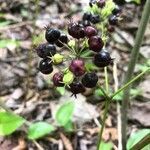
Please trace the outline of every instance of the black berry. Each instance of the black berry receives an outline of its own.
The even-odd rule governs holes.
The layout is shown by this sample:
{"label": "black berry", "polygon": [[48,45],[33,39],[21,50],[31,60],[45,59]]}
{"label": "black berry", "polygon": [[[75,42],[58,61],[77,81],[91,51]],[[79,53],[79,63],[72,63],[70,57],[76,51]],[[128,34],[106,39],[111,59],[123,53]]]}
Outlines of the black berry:
{"label": "black berry", "polygon": [[85,72],[85,68],[84,61],[80,59],[74,59],[76,60],[72,60],[71,65],[70,63],[69,70],[76,76],[82,76]]}
{"label": "black berry", "polygon": [[46,30],[45,36],[46,40],[50,43],[53,43],[59,39],[60,35],[60,31],[58,29],[54,29],[48,28]]}
{"label": "black berry", "polygon": [[90,21],[94,24],[99,23],[100,22],[100,18],[99,15],[92,15],[90,19]]}
{"label": "black berry", "polygon": [[81,18],[85,21],[86,20],[90,21],[92,14],[87,12],[83,14],[83,18]]}
{"label": "black berry", "polygon": [[52,62],[51,64],[51,59],[50,58],[46,58],[42,60],[41,60],[39,64],[39,68],[40,72],[42,72],[44,74],[49,74],[53,71]]}
{"label": "black berry", "polygon": [[91,88],[95,87],[98,81],[98,75],[97,77],[96,73],[92,73],[94,72],[90,73],[86,73],[82,79],[82,83],[85,87],[90,88]]}
{"label": "black berry", "polygon": [[117,25],[118,23],[118,19],[116,15],[111,15],[109,18],[109,24],[112,25]]}
{"label": "black berry", "polygon": [[63,43],[66,44],[67,44],[68,40],[68,39],[67,35],[63,34],[61,34],[61,35],[57,41],[54,43],[59,47],[63,47],[64,46]]}
{"label": "black berry", "polygon": [[70,84],[70,90],[73,94],[73,95],[77,96],[75,95],[81,93],[85,92],[85,88],[82,83],[78,81],[74,81],[74,82]]}
{"label": "black berry", "polygon": [[63,74],[59,72],[58,72],[54,74],[53,77],[53,84],[58,87],[60,87],[64,86],[64,83],[62,83],[63,79]]}
{"label": "black berry", "polygon": [[56,54],[56,47],[54,45],[45,43],[44,44],[40,44],[36,49],[37,55],[42,58],[46,58],[48,56],[52,56]]}
{"label": "black berry", "polygon": [[92,5],[96,3],[96,0],[90,0],[89,5],[90,7],[94,6]]}
{"label": "black berry", "polygon": [[103,50],[104,51],[102,51],[98,53],[94,56],[94,64],[99,67],[104,67],[109,65],[112,61],[112,60],[109,53],[108,52]]}
{"label": "black berry", "polygon": [[85,29],[85,35],[88,37],[95,36],[97,34],[97,30],[93,27],[91,26],[87,26]]}
{"label": "black berry", "polygon": [[121,12],[121,8],[118,6],[117,6],[112,10],[112,14],[115,15],[119,15]]}
{"label": "black berry", "polygon": [[89,50],[90,49],[94,51],[97,52],[101,51],[102,48],[104,44],[102,40],[99,36],[93,36],[91,37],[90,37],[88,41],[89,46]]}

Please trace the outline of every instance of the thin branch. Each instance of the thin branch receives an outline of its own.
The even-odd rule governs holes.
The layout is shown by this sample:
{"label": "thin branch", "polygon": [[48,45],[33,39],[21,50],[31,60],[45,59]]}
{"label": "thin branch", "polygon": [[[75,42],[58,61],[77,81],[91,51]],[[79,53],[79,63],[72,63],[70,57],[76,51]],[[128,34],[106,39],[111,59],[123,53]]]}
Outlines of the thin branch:
{"label": "thin branch", "polygon": [[[131,54],[131,58],[128,66],[128,70],[125,76],[124,84],[125,82],[125,84],[129,82],[131,79],[134,72],[134,70],[137,60],[139,54],[139,50],[141,46],[145,31],[149,20],[150,14],[150,0],[146,0],[146,1],[143,13],[142,12],[142,17],[140,23],[136,36],[135,40],[135,44],[132,50]],[[122,115],[122,140],[123,150],[127,149],[126,148],[127,134],[127,112],[129,100],[130,90],[131,86],[130,86],[124,91],[123,95],[122,108],[121,107]]]}

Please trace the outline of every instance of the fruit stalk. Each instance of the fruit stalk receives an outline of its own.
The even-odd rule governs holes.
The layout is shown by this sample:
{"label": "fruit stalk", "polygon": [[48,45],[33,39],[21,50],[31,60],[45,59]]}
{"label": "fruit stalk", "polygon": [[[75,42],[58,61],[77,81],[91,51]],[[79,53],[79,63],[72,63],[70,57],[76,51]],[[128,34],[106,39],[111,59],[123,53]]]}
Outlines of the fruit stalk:
{"label": "fruit stalk", "polygon": [[[144,35],[146,28],[147,25],[149,20],[150,12],[150,0],[147,0],[145,4],[144,11],[143,10],[142,16],[138,30],[136,36],[135,40],[135,44],[132,50],[131,57],[128,67],[128,70],[125,76],[124,82],[125,84],[129,82],[129,79],[130,81],[134,72],[135,65],[138,57],[140,46],[141,46]],[[129,100],[129,95],[131,87],[130,85],[130,87],[125,90],[124,89],[122,105],[121,109],[122,115],[122,140],[123,150],[127,149],[126,148],[127,134],[127,112]]]}

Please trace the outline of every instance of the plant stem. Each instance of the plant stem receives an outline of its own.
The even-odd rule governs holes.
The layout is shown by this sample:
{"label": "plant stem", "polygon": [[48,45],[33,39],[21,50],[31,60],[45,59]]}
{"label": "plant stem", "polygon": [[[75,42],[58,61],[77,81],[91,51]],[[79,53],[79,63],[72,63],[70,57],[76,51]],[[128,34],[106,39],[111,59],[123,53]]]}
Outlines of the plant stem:
{"label": "plant stem", "polygon": [[119,93],[124,90],[134,82],[141,77],[146,73],[149,71],[150,71],[150,68],[149,68],[145,70],[131,80],[118,90],[111,96],[112,99]]}
{"label": "plant stem", "polygon": [[108,76],[107,67],[104,68],[105,79],[105,83],[106,93],[110,92],[109,91]]}
{"label": "plant stem", "polygon": [[[128,70],[125,76],[124,82],[125,84],[128,83],[128,82],[132,77],[134,70],[136,62],[138,57],[140,46],[141,46],[144,35],[146,28],[147,25],[149,20],[150,12],[150,0],[146,0],[146,1],[143,13],[142,12],[142,17],[140,23],[136,36],[135,40],[135,44],[132,50],[131,57],[128,68]],[[129,99],[129,95],[131,86],[125,90],[123,94],[122,109],[121,107],[122,117],[122,140],[123,150],[127,149],[126,148],[127,132],[127,111]]]}
{"label": "plant stem", "polygon": [[97,150],[102,150],[100,148],[101,144],[103,131],[104,131],[105,123],[107,116],[107,115],[111,101],[110,97],[108,100],[106,97],[105,102],[105,107],[104,114],[102,120],[101,131],[100,129],[99,137],[98,141]]}

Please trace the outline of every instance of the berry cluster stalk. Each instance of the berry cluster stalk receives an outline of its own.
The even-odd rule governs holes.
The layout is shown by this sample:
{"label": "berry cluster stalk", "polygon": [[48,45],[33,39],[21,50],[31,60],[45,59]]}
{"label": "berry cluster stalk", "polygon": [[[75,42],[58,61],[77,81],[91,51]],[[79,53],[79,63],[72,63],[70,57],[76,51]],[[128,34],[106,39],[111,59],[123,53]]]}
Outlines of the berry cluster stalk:
{"label": "berry cluster stalk", "polygon": [[[140,46],[141,46],[144,35],[146,28],[147,25],[149,20],[150,14],[150,0],[146,0],[146,1],[143,13],[142,12],[142,17],[140,23],[135,40],[135,44],[132,50],[131,57],[129,64],[127,74],[126,72],[124,83],[126,84],[132,77],[134,70],[136,62],[138,57]],[[121,109],[122,115],[122,142],[123,150],[127,149],[126,148],[127,132],[127,111],[129,100],[129,95],[131,86],[125,90],[124,91],[123,96],[123,100]]]}

